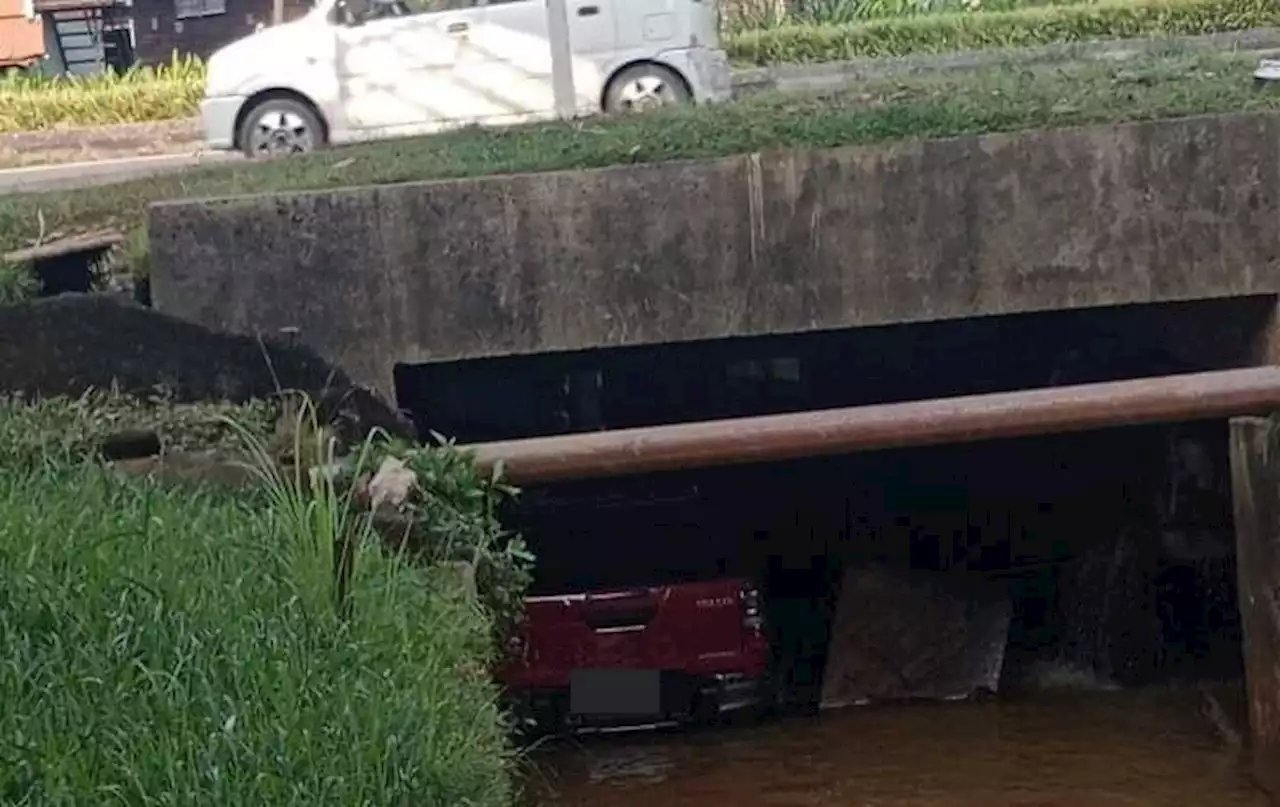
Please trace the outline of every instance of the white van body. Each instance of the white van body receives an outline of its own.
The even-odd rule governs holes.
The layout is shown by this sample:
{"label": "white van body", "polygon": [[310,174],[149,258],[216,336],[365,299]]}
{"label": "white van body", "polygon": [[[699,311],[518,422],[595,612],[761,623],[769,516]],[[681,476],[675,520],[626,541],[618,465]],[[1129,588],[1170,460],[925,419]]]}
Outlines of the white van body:
{"label": "white van body", "polygon": [[1270,58],[1262,58],[1258,67],[1255,71],[1255,79],[1262,81],[1280,81],[1280,59]]}
{"label": "white van body", "polygon": [[[464,125],[504,125],[551,118],[556,116],[546,0],[394,0],[402,15],[347,24],[346,0],[320,0],[312,10],[296,21],[258,31],[217,51],[208,62],[202,115],[207,143],[214,149],[241,149],[246,120],[271,99],[290,99],[312,111],[320,124],[320,141],[334,144],[424,134]],[[718,40],[715,0],[566,0],[576,112],[585,115],[603,110],[613,81],[626,69],[631,77],[644,64],[671,71],[681,80],[683,99],[702,104],[729,97],[729,67]]]}

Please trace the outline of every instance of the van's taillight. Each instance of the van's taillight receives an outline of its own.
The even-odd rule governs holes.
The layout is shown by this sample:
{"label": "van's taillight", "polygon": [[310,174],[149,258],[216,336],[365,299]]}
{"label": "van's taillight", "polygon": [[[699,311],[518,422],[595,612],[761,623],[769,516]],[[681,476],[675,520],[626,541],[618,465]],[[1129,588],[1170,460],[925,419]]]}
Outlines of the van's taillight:
{"label": "van's taillight", "polygon": [[753,586],[747,585],[741,589],[740,596],[744,627],[750,631],[761,632],[763,624],[763,616],[761,610],[759,590]]}

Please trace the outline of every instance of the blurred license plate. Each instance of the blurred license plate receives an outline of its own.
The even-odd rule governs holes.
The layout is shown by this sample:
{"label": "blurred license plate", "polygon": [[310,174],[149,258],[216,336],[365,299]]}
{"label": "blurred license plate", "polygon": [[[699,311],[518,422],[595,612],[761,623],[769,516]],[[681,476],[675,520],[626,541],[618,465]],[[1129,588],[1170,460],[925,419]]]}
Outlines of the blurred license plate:
{"label": "blurred license plate", "polygon": [[570,685],[570,712],[575,715],[618,716],[649,716],[661,714],[662,677],[659,671],[641,670],[579,670],[572,673]]}

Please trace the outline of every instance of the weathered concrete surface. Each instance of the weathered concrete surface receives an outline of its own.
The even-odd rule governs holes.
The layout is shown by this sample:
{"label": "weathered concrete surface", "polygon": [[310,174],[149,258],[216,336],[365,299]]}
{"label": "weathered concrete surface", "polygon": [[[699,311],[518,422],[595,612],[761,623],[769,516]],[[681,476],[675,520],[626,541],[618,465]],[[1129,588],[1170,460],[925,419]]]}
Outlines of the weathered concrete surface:
{"label": "weathered concrete surface", "polygon": [[1280,288],[1280,115],[1238,114],[1166,121],[735,157],[720,160],[350,189],[306,194],[162,203],[150,210],[154,300],[162,310],[215,328],[267,335],[287,326],[357,380],[390,391],[394,363],[917,321],[1065,308],[1272,293]]}

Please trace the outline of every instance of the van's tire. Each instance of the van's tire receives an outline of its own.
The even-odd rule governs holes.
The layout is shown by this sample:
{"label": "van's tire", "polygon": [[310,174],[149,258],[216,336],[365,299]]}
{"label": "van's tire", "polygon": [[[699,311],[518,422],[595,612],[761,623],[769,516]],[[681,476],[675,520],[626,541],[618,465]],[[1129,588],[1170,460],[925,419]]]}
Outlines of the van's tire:
{"label": "van's tire", "polygon": [[643,63],[630,66],[616,74],[609,83],[604,97],[604,111],[608,113],[622,113],[643,111],[665,106],[685,105],[692,102],[692,95],[684,79],[672,69],[653,63]]}
{"label": "van's tire", "polygon": [[281,97],[269,97],[255,104],[243,118],[237,140],[243,153],[250,158],[270,157],[290,154],[305,154],[323,147],[325,143],[325,130],[319,118],[307,104],[293,98]]}

